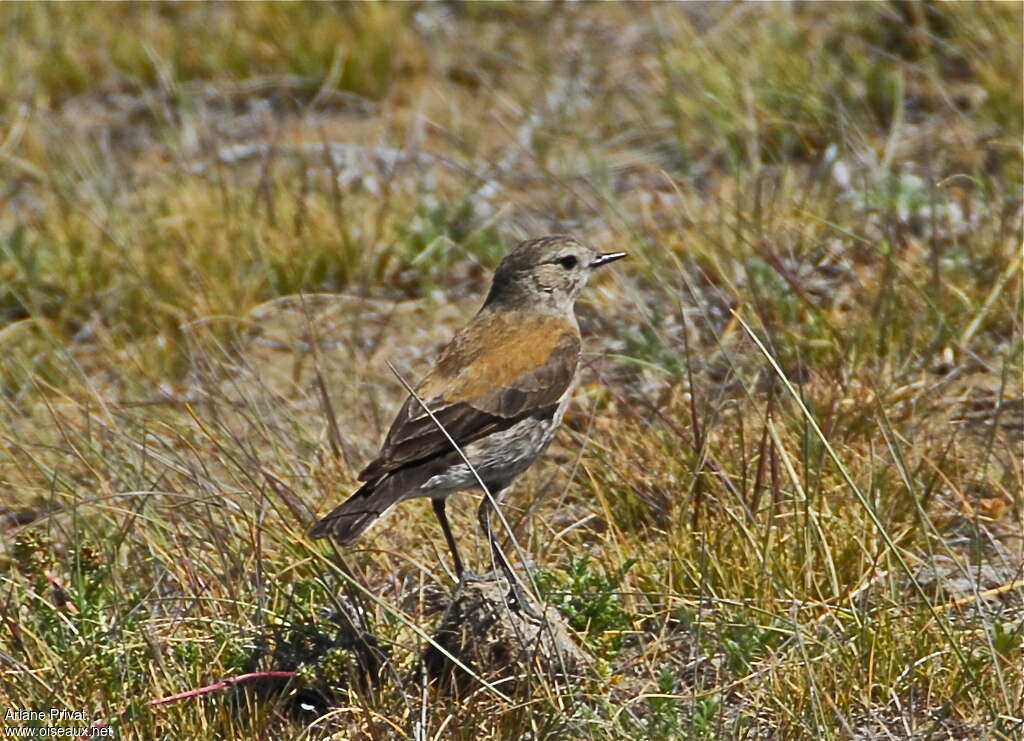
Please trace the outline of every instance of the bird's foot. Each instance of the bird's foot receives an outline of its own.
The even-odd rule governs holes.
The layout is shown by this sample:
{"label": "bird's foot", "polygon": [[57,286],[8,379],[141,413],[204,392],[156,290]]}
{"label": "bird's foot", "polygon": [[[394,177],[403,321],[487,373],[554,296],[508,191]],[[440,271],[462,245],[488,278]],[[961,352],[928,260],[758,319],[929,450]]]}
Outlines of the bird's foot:
{"label": "bird's foot", "polygon": [[512,582],[506,597],[506,602],[508,606],[512,611],[523,614],[536,621],[541,621],[543,617],[542,613],[538,611],[533,602],[518,583]]}
{"label": "bird's foot", "polygon": [[498,578],[493,573],[485,574],[478,574],[467,569],[464,569],[458,576],[460,584],[480,583],[493,582]]}

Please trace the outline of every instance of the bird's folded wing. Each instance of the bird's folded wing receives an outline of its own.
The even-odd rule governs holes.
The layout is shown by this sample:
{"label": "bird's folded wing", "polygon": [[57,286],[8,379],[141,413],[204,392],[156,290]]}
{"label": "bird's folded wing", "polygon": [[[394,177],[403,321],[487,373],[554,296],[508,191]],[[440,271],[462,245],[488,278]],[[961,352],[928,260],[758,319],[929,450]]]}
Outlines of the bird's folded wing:
{"label": "bird's folded wing", "polygon": [[[437,364],[415,391],[451,437],[460,447],[509,427],[527,416],[550,413],[572,382],[576,372],[580,351],[580,338],[575,325],[561,318],[548,316],[521,317],[496,314],[492,316],[480,316],[455,337],[442,353]],[[359,480],[372,480],[406,466],[453,452],[452,444],[415,398],[410,397],[402,407],[387,436],[378,458],[361,472]]]}

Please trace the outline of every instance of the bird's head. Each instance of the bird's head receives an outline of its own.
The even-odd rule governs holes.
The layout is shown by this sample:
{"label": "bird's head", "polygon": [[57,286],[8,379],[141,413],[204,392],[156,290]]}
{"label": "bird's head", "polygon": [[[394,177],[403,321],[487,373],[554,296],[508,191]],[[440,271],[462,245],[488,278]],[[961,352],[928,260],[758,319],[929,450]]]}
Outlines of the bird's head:
{"label": "bird's head", "polygon": [[554,235],[521,242],[506,255],[496,270],[485,307],[500,304],[513,308],[545,307],[557,310],[570,310],[594,270],[601,266],[625,257],[625,252],[600,253],[568,235]]}

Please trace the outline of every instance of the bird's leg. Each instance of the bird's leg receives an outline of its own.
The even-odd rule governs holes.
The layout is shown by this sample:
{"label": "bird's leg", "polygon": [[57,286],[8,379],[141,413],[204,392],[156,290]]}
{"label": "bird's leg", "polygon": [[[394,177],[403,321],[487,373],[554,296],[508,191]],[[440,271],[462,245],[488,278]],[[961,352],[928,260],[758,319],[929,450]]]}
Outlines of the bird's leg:
{"label": "bird's leg", "polygon": [[461,582],[466,573],[457,549],[456,543],[450,528],[445,509],[446,503],[446,499],[442,497],[432,499],[433,510],[441,526],[454,562],[455,571],[458,581]]}
{"label": "bird's leg", "polygon": [[510,608],[518,612],[522,612],[532,618],[539,620],[543,617],[534,609],[530,600],[523,592],[522,588],[499,544],[492,530],[490,522],[490,513],[493,508],[491,500],[497,493],[493,493],[489,496],[485,494],[478,511],[478,517],[479,523],[488,541],[493,558],[497,561],[509,584],[509,592],[506,599]]}
{"label": "bird's leg", "polygon": [[486,492],[478,510],[478,518],[479,524],[487,539],[491,551],[492,559],[496,560],[511,585],[517,583],[514,573],[503,553],[491,528],[490,515],[493,508],[492,501],[493,493],[489,497]]}

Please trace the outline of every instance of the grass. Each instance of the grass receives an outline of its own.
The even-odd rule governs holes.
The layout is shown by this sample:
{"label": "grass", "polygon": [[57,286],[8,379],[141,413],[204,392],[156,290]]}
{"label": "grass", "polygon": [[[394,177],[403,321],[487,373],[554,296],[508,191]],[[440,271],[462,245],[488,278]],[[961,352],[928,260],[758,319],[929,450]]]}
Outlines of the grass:
{"label": "grass", "polygon": [[[0,8],[0,344],[0,707],[81,710],[126,738],[875,738],[1018,738],[1024,727],[1024,581],[1021,84],[1022,10],[1013,4],[882,3],[867,5],[342,5],[88,6],[20,4]],[[587,340],[580,391],[554,448],[517,486],[504,509],[546,595],[595,659],[592,676],[567,689],[543,684],[506,700],[485,689],[458,704],[418,681],[415,667],[449,583],[444,546],[427,505],[413,501],[343,556],[304,534],[311,520],[349,492],[404,394],[386,364],[414,379],[480,301],[493,266],[516,239],[561,230],[631,256],[589,289],[578,310]],[[450,512],[469,561],[486,558],[468,494]],[[165,704],[152,702],[245,673],[295,673]]]}

